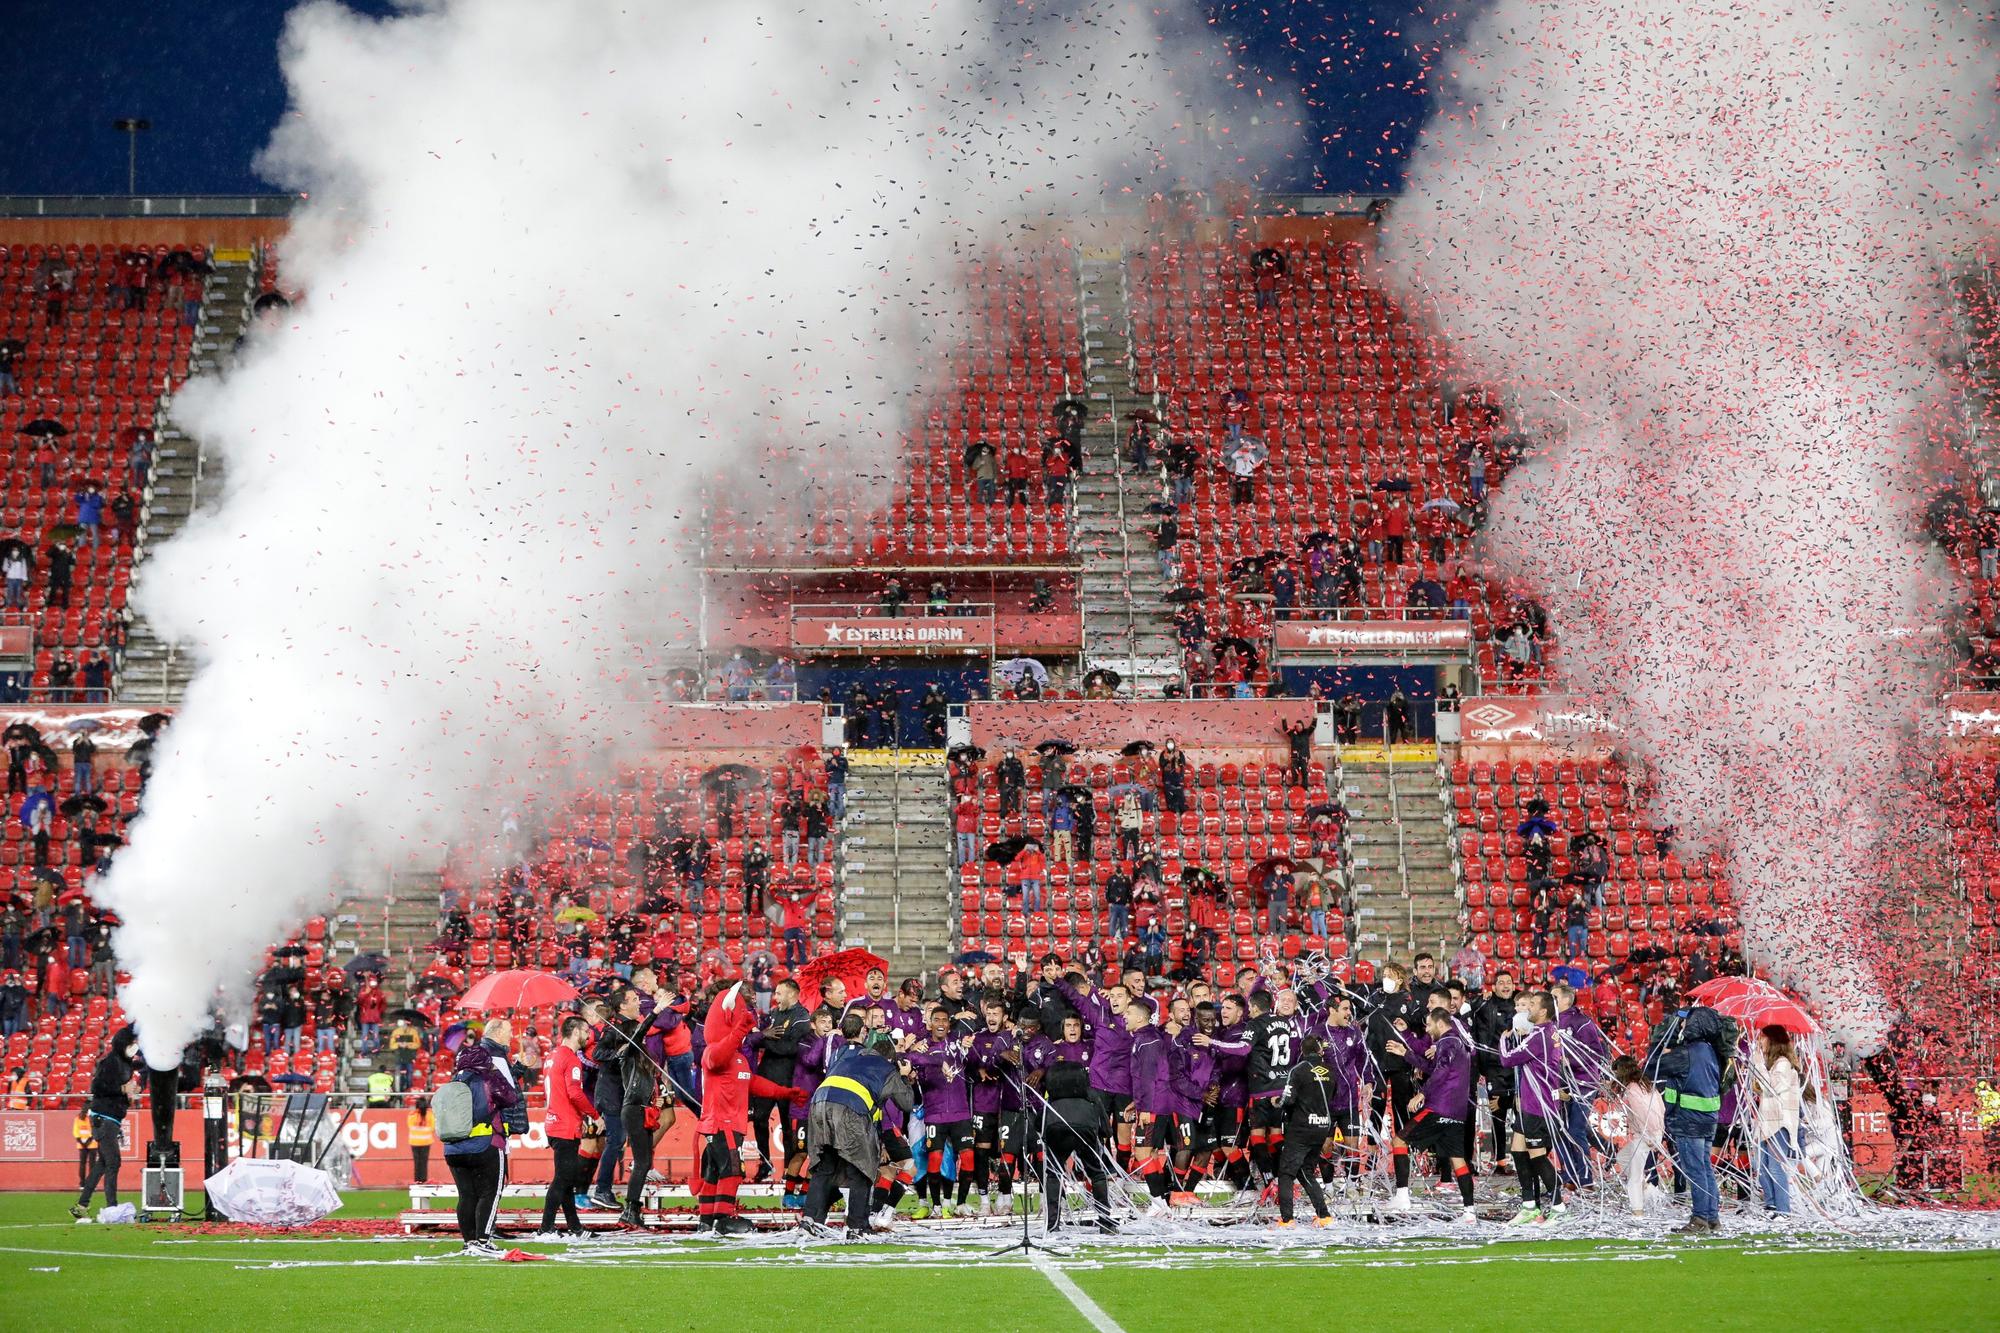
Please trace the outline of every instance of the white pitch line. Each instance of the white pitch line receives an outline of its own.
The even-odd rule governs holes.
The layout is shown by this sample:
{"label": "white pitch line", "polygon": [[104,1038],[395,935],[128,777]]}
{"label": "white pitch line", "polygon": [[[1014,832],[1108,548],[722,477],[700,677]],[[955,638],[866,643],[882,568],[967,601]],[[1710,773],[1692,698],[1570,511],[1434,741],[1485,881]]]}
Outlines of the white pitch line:
{"label": "white pitch line", "polygon": [[1062,1270],[1039,1255],[1031,1257],[1031,1265],[1048,1280],[1099,1333],[1124,1333],[1123,1328],[1100,1307]]}

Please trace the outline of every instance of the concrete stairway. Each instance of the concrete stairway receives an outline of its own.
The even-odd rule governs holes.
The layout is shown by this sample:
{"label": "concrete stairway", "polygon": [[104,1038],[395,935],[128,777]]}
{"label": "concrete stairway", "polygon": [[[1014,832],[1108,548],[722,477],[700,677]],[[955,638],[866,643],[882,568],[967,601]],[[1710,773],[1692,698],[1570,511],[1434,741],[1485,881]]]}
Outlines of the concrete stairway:
{"label": "concrete stairway", "polygon": [[[391,1008],[408,1002],[412,985],[432,958],[431,944],[438,936],[442,890],[440,874],[434,873],[400,873],[391,878],[383,891],[347,896],[329,917],[328,959],[331,965],[344,966],[360,953],[383,953],[391,960],[382,980]],[[341,1074],[336,1086],[352,1092],[365,1092],[368,1075],[376,1068],[375,1059],[357,1051],[351,1029],[343,1038]]]}
{"label": "concrete stairway", "polygon": [[1158,697],[1165,682],[1178,678],[1178,655],[1171,620],[1146,507],[1160,497],[1148,478],[1124,472],[1120,456],[1125,413],[1141,403],[1131,384],[1130,325],[1122,252],[1086,251],[1082,262],[1086,397],[1093,411],[1083,440],[1084,468],[1076,482],[1075,515],[1081,570],[1086,664],[1118,670],[1134,697]]}
{"label": "concrete stairway", "polygon": [[[167,541],[184,527],[203,498],[217,495],[221,480],[216,460],[205,456],[200,444],[177,428],[169,415],[163,413],[158,424],[151,477],[143,500],[132,585],[136,597],[151,567],[144,558],[154,544]],[[254,289],[254,264],[247,260],[216,261],[206,283],[191,372],[192,376],[218,375],[250,318]],[[124,661],[116,685],[116,697],[127,703],[173,704],[179,702],[195,667],[188,655],[161,638],[143,617],[135,616],[130,626]]]}
{"label": "concrete stairway", "polygon": [[1448,814],[1433,752],[1420,759],[1388,757],[1379,746],[1344,751],[1338,782],[1347,809],[1356,955],[1379,962],[1389,957],[1407,961],[1411,954],[1424,949],[1447,957],[1463,941],[1464,931],[1458,920],[1461,906]]}
{"label": "concrete stairway", "polygon": [[943,755],[937,752],[906,751],[898,753],[851,753],[846,820],[837,843],[842,885],[839,916],[841,940],[845,946],[865,947],[888,960],[892,977],[899,978],[937,967],[951,956],[954,906]]}

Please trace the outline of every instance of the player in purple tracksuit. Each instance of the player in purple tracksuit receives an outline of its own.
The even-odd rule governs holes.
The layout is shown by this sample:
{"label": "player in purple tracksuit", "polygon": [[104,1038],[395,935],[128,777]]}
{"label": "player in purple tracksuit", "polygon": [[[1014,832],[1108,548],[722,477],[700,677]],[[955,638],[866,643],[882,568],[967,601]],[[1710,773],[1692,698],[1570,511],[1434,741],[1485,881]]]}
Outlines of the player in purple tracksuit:
{"label": "player in purple tracksuit", "polygon": [[1071,972],[1056,988],[1087,1026],[1091,1043],[1089,1074],[1091,1087],[1104,1104],[1107,1119],[1114,1124],[1121,1169],[1129,1164],[1132,1150],[1132,1125],[1131,1034],[1124,1017],[1131,996],[1123,985],[1114,985],[1102,991],[1094,990],[1083,973]]}
{"label": "player in purple tracksuit", "polygon": [[[1197,1202],[1192,1192],[1200,1174],[1193,1161],[1202,1114],[1209,1099],[1216,1094],[1215,1081],[1216,1060],[1209,1035],[1187,998],[1176,998],[1171,1005],[1169,1031],[1176,1047],[1171,1090],[1175,1121],[1175,1137],[1171,1165],[1181,1187],[1169,1201],[1177,1205]],[[1205,1021],[1211,1030],[1217,1021],[1213,1006],[1204,1002]]]}
{"label": "player in purple tracksuit", "polygon": [[1473,1055],[1471,1039],[1447,1009],[1431,1008],[1426,1015],[1424,1035],[1412,1033],[1388,1046],[1389,1051],[1406,1059],[1422,1085],[1405,1109],[1411,1114],[1406,1139],[1411,1148],[1437,1153],[1442,1164],[1448,1164],[1463,1201],[1462,1221],[1477,1221],[1473,1208],[1473,1178],[1463,1156],[1466,1124],[1472,1114]]}
{"label": "player in purple tracksuit", "polygon": [[1174,1149],[1178,1147],[1177,1109],[1180,1104],[1173,1094],[1175,1067],[1180,1057],[1171,1035],[1154,1021],[1154,1012],[1147,1000],[1135,999],[1126,1006],[1127,1027],[1131,1034],[1130,1067],[1132,1107],[1137,1116],[1137,1136],[1134,1148],[1134,1172],[1144,1179],[1158,1209],[1164,1209],[1176,1188],[1171,1163]]}
{"label": "player in purple tracksuit", "polygon": [[1315,1017],[1315,1032],[1322,1044],[1321,1060],[1333,1074],[1333,1138],[1338,1147],[1342,1173],[1349,1179],[1359,1179],[1365,1154],[1362,1120],[1378,1080],[1364,1029],[1355,1021],[1352,1000],[1343,993],[1332,991]]}
{"label": "player in purple tracksuit", "polygon": [[957,1204],[964,1205],[972,1180],[972,1134],[969,1086],[964,1069],[969,1038],[951,1036],[951,1017],[941,1008],[933,1011],[930,1020],[930,1037],[924,1048],[906,1053],[921,1090],[928,1141],[926,1171],[919,1189],[945,1217],[952,1215],[945,1198],[945,1181],[941,1171],[947,1152],[955,1156],[958,1178]]}
{"label": "player in purple tracksuit", "polygon": [[[1514,1223],[1535,1224],[1564,1215],[1559,1174],[1549,1154],[1562,1113],[1558,1095],[1563,1080],[1561,1037],[1555,1023],[1554,1002],[1546,991],[1526,994],[1518,1005],[1512,1032],[1502,1038],[1501,1062],[1515,1072],[1520,1122],[1510,1145],[1521,1186],[1523,1206]],[[1543,1195],[1550,1201],[1547,1214],[1540,1205]]]}
{"label": "player in purple tracksuit", "polygon": [[1247,1005],[1240,995],[1224,995],[1218,1012],[1207,1004],[1196,1007],[1197,1026],[1214,1023],[1205,1029],[1214,1061],[1215,1099],[1204,1107],[1196,1132],[1197,1163],[1214,1176],[1226,1176],[1239,1191],[1248,1185],[1247,1137],[1248,1067],[1251,1049],[1247,1029]]}
{"label": "player in purple tracksuit", "polygon": [[1593,1182],[1592,1149],[1600,1143],[1589,1122],[1589,1108],[1595,1091],[1608,1077],[1610,1054],[1607,1040],[1596,1022],[1575,1007],[1576,990],[1565,982],[1555,982],[1549,989],[1556,1011],[1556,1025],[1561,1033],[1564,1062],[1564,1081],[1561,1093],[1562,1115],[1556,1147],[1557,1162],[1565,1184],[1573,1186],[1589,1185]]}
{"label": "player in purple tracksuit", "polygon": [[982,1001],[983,1028],[969,1040],[966,1067],[971,1086],[974,1186],[980,1197],[979,1211],[990,1213],[988,1184],[997,1176],[999,1213],[1012,1214],[1014,1148],[1019,1136],[1021,1101],[1019,1081],[1022,1061],[1021,1043],[1008,1025],[1005,1001],[995,996]]}
{"label": "player in purple tracksuit", "polygon": [[1053,1055],[1050,1063],[1066,1062],[1088,1067],[1092,1052],[1092,1043],[1086,1039],[1086,1027],[1083,1019],[1071,1013],[1063,1019],[1061,1031],[1054,1043]]}

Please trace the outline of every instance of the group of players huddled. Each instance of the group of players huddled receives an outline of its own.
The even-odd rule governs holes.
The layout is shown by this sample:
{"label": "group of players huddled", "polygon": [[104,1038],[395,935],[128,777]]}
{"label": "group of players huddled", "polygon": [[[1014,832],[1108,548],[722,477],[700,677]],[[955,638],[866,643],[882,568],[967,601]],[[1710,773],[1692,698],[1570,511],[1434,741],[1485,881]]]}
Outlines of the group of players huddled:
{"label": "group of players huddled", "polygon": [[[1295,1190],[1303,1186],[1320,1225],[1329,1225],[1328,1187],[1378,1212],[1409,1211],[1413,1153],[1436,1170],[1440,1192],[1455,1185],[1463,1222],[1473,1223],[1479,1101],[1489,1111],[1491,1168],[1520,1180],[1519,1224],[1541,1223],[1562,1216],[1564,1183],[1590,1179],[1588,1153],[1567,1150],[1592,1138],[1584,1116],[1607,1071],[1608,1043],[1563,985],[1529,993],[1504,969],[1485,994],[1440,976],[1434,957],[1420,953],[1410,969],[1388,962],[1374,987],[1350,988],[1319,967],[1293,971],[1273,962],[1222,991],[1199,979],[1168,988],[1133,970],[1104,985],[1050,954],[1035,974],[1010,985],[1004,967],[943,972],[931,997],[913,980],[892,993],[884,973],[871,971],[855,995],[834,981],[811,1012],[784,983],[756,1036],[761,1076],[813,1093],[843,1050],[858,1045],[894,1064],[897,1094],[880,1099],[881,1164],[874,1191],[875,1224],[885,1224],[913,1187],[917,1216],[1013,1213],[1015,1181],[1040,1169],[1051,1223],[1058,1221],[1062,1178],[1089,1182],[1100,1227],[1113,1228],[1107,1183],[1120,1175],[1142,1181],[1154,1215],[1194,1202],[1197,1185],[1220,1181],[1242,1203],[1276,1202],[1279,1227],[1295,1226]],[[783,1101],[752,1108],[761,1120],[783,1118],[787,1202],[803,1202],[807,1168],[804,1118]],[[1385,1156],[1394,1193],[1370,1200],[1366,1183]]]}

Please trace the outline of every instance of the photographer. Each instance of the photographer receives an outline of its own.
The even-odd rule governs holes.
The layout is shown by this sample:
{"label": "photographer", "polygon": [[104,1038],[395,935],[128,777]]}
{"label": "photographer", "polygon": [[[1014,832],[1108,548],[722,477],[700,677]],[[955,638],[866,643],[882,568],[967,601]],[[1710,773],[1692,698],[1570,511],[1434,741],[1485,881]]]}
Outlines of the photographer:
{"label": "photographer", "polygon": [[1724,1084],[1733,1079],[1734,1035],[1730,1024],[1712,1009],[1698,1006],[1679,1009],[1665,1022],[1646,1063],[1666,1106],[1665,1125],[1676,1167],[1688,1180],[1692,1202],[1692,1217],[1675,1234],[1701,1235],[1719,1232],[1719,1192],[1711,1156]]}

